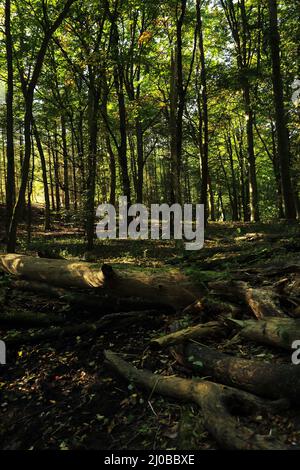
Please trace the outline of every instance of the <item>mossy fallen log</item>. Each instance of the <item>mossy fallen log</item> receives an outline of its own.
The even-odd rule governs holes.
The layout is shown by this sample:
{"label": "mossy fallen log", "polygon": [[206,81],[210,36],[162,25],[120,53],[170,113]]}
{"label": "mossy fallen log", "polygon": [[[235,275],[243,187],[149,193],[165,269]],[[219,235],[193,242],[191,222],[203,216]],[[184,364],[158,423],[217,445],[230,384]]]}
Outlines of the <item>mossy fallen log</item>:
{"label": "mossy fallen log", "polygon": [[128,269],[117,272],[110,266],[104,264],[101,269],[96,265],[89,263],[64,260],[34,258],[29,256],[14,254],[0,255],[0,268],[11,275],[31,281],[41,282],[60,287],[87,289],[102,289],[120,297],[139,297],[150,301],[172,306],[177,309],[185,308],[196,300],[196,296],[193,291],[194,287],[184,275],[177,270],[171,272],[153,273],[148,274],[145,270]]}
{"label": "mossy fallen log", "polygon": [[241,329],[239,333],[243,337],[252,341],[268,345],[282,348],[291,352],[294,341],[300,340],[300,319],[284,318],[277,318],[274,317],[259,321],[251,320],[245,320],[245,321],[230,319],[226,321],[237,326]]}
{"label": "mossy fallen log", "polygon": [[152,339],[150,342],[150,347],[153,349],[161,349],[183,343],[191,339],[199,339],[219,335],[221,336],[225,334],[226,327],[220,323],[216,322],[209,322],[211,323],[197,325],[180,330],[161,337]]}

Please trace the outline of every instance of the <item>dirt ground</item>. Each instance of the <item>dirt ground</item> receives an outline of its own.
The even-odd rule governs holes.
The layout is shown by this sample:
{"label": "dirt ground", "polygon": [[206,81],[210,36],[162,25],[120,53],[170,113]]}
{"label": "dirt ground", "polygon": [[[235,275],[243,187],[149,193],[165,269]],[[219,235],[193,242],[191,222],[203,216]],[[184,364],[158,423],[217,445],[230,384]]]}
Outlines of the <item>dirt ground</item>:
{"label": "dirt ground", "polygon": [[[20,345],[7,351],[7,366],[0,366],[0,448],[6,450],[46,449],[169,450],[217,449],[218,445],[205,430],[200,410],[193,404],[180,403],[139,389],[114,374],[104,363],[103,350],[110,349],[137,366],[165,375],[192,376],[192,372],[179,365],[169,351],[154,352],[149,349],[149,339],[165,334],[177,320],[182,326],[197,324],[199,318],[178,311],[171,316],[162,312],[154,323],[138,324],[126,329],[115,327],[96,335],[82,335],[74,338],[49,340],[36,345]],[[299,225],[271,224],[262,225],[242,224],[212,224],[207,231],[205,248],[199,252],[189,253],[180,251],[171,243],[133,241],[97,242],[93,253],[85,253],[83,235],[70,223],[64,226],[57,222],[51,234],[44,234],[41,225],[35,226],[30,244],[26,243],[26,233],[18,251],[37,256],[72,258],[109,263],[113,265],[134,265],[143,268],[157,268],[163,271],[175,266],[199,283],[199,298],[209,291],[208,282],[247,275],[258,285],[264,282],[276,282],[281,279],[280,269],[288,263],[300,263],[300,246]],[[11,309],[64,316],[66,325],[97,319],[97,314],[91,314],[59,300],[50,299],[37,293],[27,293],[11,288],[9,277],[3,274],[0,278],[0,307],[2,312]],[[259,415],[243,418],[255,434],[275,436],[293,448],[300,446],[300,409],[292,409],[277,415]],[[288,353],[244,341],[232,341],[233,335],[219,341],[207,340],[206,344],[226,353],[257,360],[290,363],[291,359]],[[270,281],[253,275],[252,270],[278,265],[278,275]],[[13,330],[0,324],[0,338],[26,329]],[[213,312],[207,312],[207,320],[214,318]],[[290,305],[282,305],[282,309],[288,309]],[[245,318],[250,317],[249,312],[245,311]],[[2,243],[0,252],[5,248]]]}

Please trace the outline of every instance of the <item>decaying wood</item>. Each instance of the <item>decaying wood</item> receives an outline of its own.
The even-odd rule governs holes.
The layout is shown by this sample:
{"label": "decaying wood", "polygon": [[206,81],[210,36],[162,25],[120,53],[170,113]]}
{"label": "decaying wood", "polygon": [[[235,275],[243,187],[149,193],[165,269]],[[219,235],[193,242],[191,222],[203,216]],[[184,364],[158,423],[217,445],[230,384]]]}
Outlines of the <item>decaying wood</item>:
{"label": "decaying wood", "polygon": [[241,328],[240,335],[243,337],[256,342],[282,348],[291,351],[293,342],[300,339],[300,319],[284,318],[276,318],[272,317],[265,320],[256,321],[254,320],[247,320],[243,321],[237,320],[229,320],[227,321],[233,323]]}
{"label": "decaying wood", "polygon": [[222,448],[234,450],[273,450],[287,449],[282,443],[273,438],[258,435],[248,428],[240,424],[237,416],[239,411],[243,414],[251,414],[258,411],[275,409],[276,405],[260,399],[248,393],[204,380],[190,380],[172,376],[162,376],[143,370],[139,370],[122,359],[116,354],[110,351],[105,351],[105,357],[108,365],[113,368],[116,372],[130,382],[156,393],[177,399],[196,403],[201,409],[203,414],[205,427],[213,436]]}
{"label": "decaying wood", "polygon": [[117,330],[126,326],[147,321],[153,322],[159,317],[159,313],[156,311],[143,311],[141,312],[117,313],[104,316],[99,320],[93,323],[83,323],[76,325],[61,327],[55,327],[39,330],[34,330],[24,333],[9,333],[3,339],[7,345],[13,346],[23,344],[36,344],[43,341],[47,341],[51,339],[58,339],[86,334],[93,335],[105,328],[113,328]]}
{"label": "decaying wood", "polygon": [[283,398],[287,399],[294,403],[300,404],[300,370],[297,366],[282,364],[272,364],[230,356],[216,351],[203,345],[195,344],[191,343],[186,345],[184,352],[184,356],[191,367],[203,376],[208,376],[223,384],[239,388],[266,398],[278,399]]}
{"label": "decaying wood", "polygon": [[117,273],[109,265],[103,265],[101,269],[96,265],[90,263],[70,261],[66,260],[43,259],[22,255],[7,254],[9,255],[0,255],[0,268],[12,275],[32,281],[41,282],[61,287],[71,287],[83,289],[90,288],[101,288],[121,297],[140,297],[148,300],[173,306],[175,308],[184,308],[196,300],[196,295],[192,292],[193,288],[185,276],[178,271],[174,271],[170,273],[156,274],[149,275],[144,272],[133,270],[125,270]]}
{"label": "decaying wood", "polygon": [[211,296],[209,296],[198,300],[186,308],[183,313],[185,315],[199,315],[199,321],[205,321],[216,317],[220,315],[229,314],[234,318],[238,317],[241,313],[241,308],[233,304]]}
{"label": "decaying wood", "polygon": [[221,281],[223,282],[213,282],[209,284],[209,287],[224,295],[238,299],[243,302],[246,303],[253,313],[259,320],[270,316],[281,317],[285,316],[279,304],[279,296],[271,287],[257,288],[250,287],[248,283],[232,281],[227,282]]}
{"label": "decaying wood", "polygon": [[59,299],[61,301],[69,304],[77,308],[96,313],[100,316],[102,314],[124,312],[147,310],[163,310],[163,313],[170,313],[174,312],[174,309],[157,302],[145,301],[139,298],[125,298],[113,297],[107,294],[101,295],[96,295],[90,292],[88,294],[79,292],[69,289],[65,289],[49,285],[44,283],[31,281],[17,280],[10,283],[11,288],[36,293],[47,297]]}
{"label": "decaying wood", "polygon": [[150,340],[150,345],[152,349],[160,349],[169,347],[178,344],[180,344],[190,339],[200,339],[206,337],[220,335],[224,334],[226,330],[225,326],[218,322],[211,322],[206,324],[202,324],[177,331],[161,337]]}

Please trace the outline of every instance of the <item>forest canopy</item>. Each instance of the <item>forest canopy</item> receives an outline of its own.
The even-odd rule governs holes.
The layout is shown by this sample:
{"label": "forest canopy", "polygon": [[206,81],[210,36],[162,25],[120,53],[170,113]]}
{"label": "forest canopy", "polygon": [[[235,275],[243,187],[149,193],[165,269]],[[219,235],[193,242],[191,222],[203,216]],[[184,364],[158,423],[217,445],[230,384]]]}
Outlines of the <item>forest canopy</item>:
{"label": "forest canopy", "polygon": [[269,0],[125,0],[65,0],[3,0],[1,4],[0,123],[0,200],[7,208],[8,251],[15,251],[18,226],[27,207],[34,203],[45,207],[45,229],[50,230],[52,214],[59,213],[73,218],[86,231],[88,247],[92,249],[95,229],[95,208],[101,203],[114,203],[119,196],[126,196],[129,203],[201,203],[206,205],[206,218],[212,220],[255,221],[277,218],[295,219],[299,212],[299,147],[300,139],[299,116],[299,47],[300,28],[298,2]]}

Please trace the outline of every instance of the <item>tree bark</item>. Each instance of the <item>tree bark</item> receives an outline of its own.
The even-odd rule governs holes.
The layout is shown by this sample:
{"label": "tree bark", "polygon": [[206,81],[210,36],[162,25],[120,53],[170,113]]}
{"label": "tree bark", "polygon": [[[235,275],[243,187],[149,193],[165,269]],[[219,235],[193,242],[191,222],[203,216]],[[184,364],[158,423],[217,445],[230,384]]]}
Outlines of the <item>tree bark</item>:
{"label": "tree bark", "polygon": [[209,133],[208,126],[209,122],[208,117],[208,104],[207,81],[207,76],[205,54],[204,47],[203,30],[201,6],[201,0],[197,0],[196,6],[196,10],[198,34],[198,40],[200,56],[201,72],[201,90],[202,88],[201,96],[203,129],[204,127],[203,138],[203,142],[200,142],[202,150],[201,154],[202,168],[201,186],[200,203],[205,205],[205,221],[207,224],[208,216],[208,194],[209,172],[208,158],[209,150]]}
{"label": "tree bark", "polygon": [[298,341],[300,338],[300,320],[288,318],[268,318],[267,320],[257,321],[248,320],[244,321],[234,320],[229,321],[241,327],[240,335],[243,337],[255,342],[281,348],[290,351],[292,350],[293,341]]}
{"label": "tree bark", "polygon": [[6,122],[7,144],[7,172],[6,195],[6,230],[8,235],[10,224],[15,202],[15,174],[14,151],[14,127],[13,106],[14,94],[13,71],[13,47],[11,29],[11,0],[6,0],[5,5],[5,34],[6,38],[5,40],[6,52],[7,74],[7,84],[6,107]]}
{"label": "tree bark", "polygon": [[66,119],[64,114],[62,112],[61,119],[62,143],[63,147],[63,159],[64,181],[64,186],[63,184],[64,193],[65,207],[66,211],[70,211],[70,204],[69,183],[69,175],[68,154],[67,142],[66,129]]}
{"label": "tree bark", "polygon": [[177,331],[161,337],[150,340],[150,345],[152,349],[161,349],[180,344],[192,339],[199,339],[213,336],[218,335],[222,335],[222,332],[224,332],[224,326],[217,322],[213,322],[202,325],[202,324]]}
{"label": "tree bark", "polygon": [[218,382],[223,384],[241,389],[262,397],[274,399],[287,399],[296,404],[300,404],[300,375],[297,366],[283,364],[272,364],[233,357],[213,350],[203,345],[187,344],[184,350],[184,355],[191,368],[203,376],[209,376]]}
{"label": "tree bark", "polygon": [[277,0],[268,0],[269,10],[270,34],[270,42],[272,62],[272,73],[274,100],[276,115],[278,149],[281,175],[282,194],[283,198],[286,219],[295,220],[297,216],[294,201],[293,191],[290,172],[290,158],[289,137],[286,119],[286,112],[284,104],[283,83],[281,68],[280,51],[280,37],[278,27],[278,17]]}
{"label": "tree bark", "polygon": [[48,183],[47,170],[46,162],[43,148],[38,130],[34,121],[33,122],[33,129],[35,138],[37,145],[38,150],[40,157],[42,172],[44,192],[45,206],[45,226],[44,224],[45,231],[49,231],[51,230],[50,207],[50,200]]}
{"label": "tree bark", "polygon": [[86,226],[87,248],[88,251],[93,249],[94,244],[95,228],[94,221],[95,223],[95,199],[96,177],[97,153],[98,124],[99,104],[99,93],[96,88],[95,77],[91,66],[89,69],[89,77],[90,81],[89,96],[88,122],[89,126],[89,145],[88,168],[88,175],[86,189]]}

